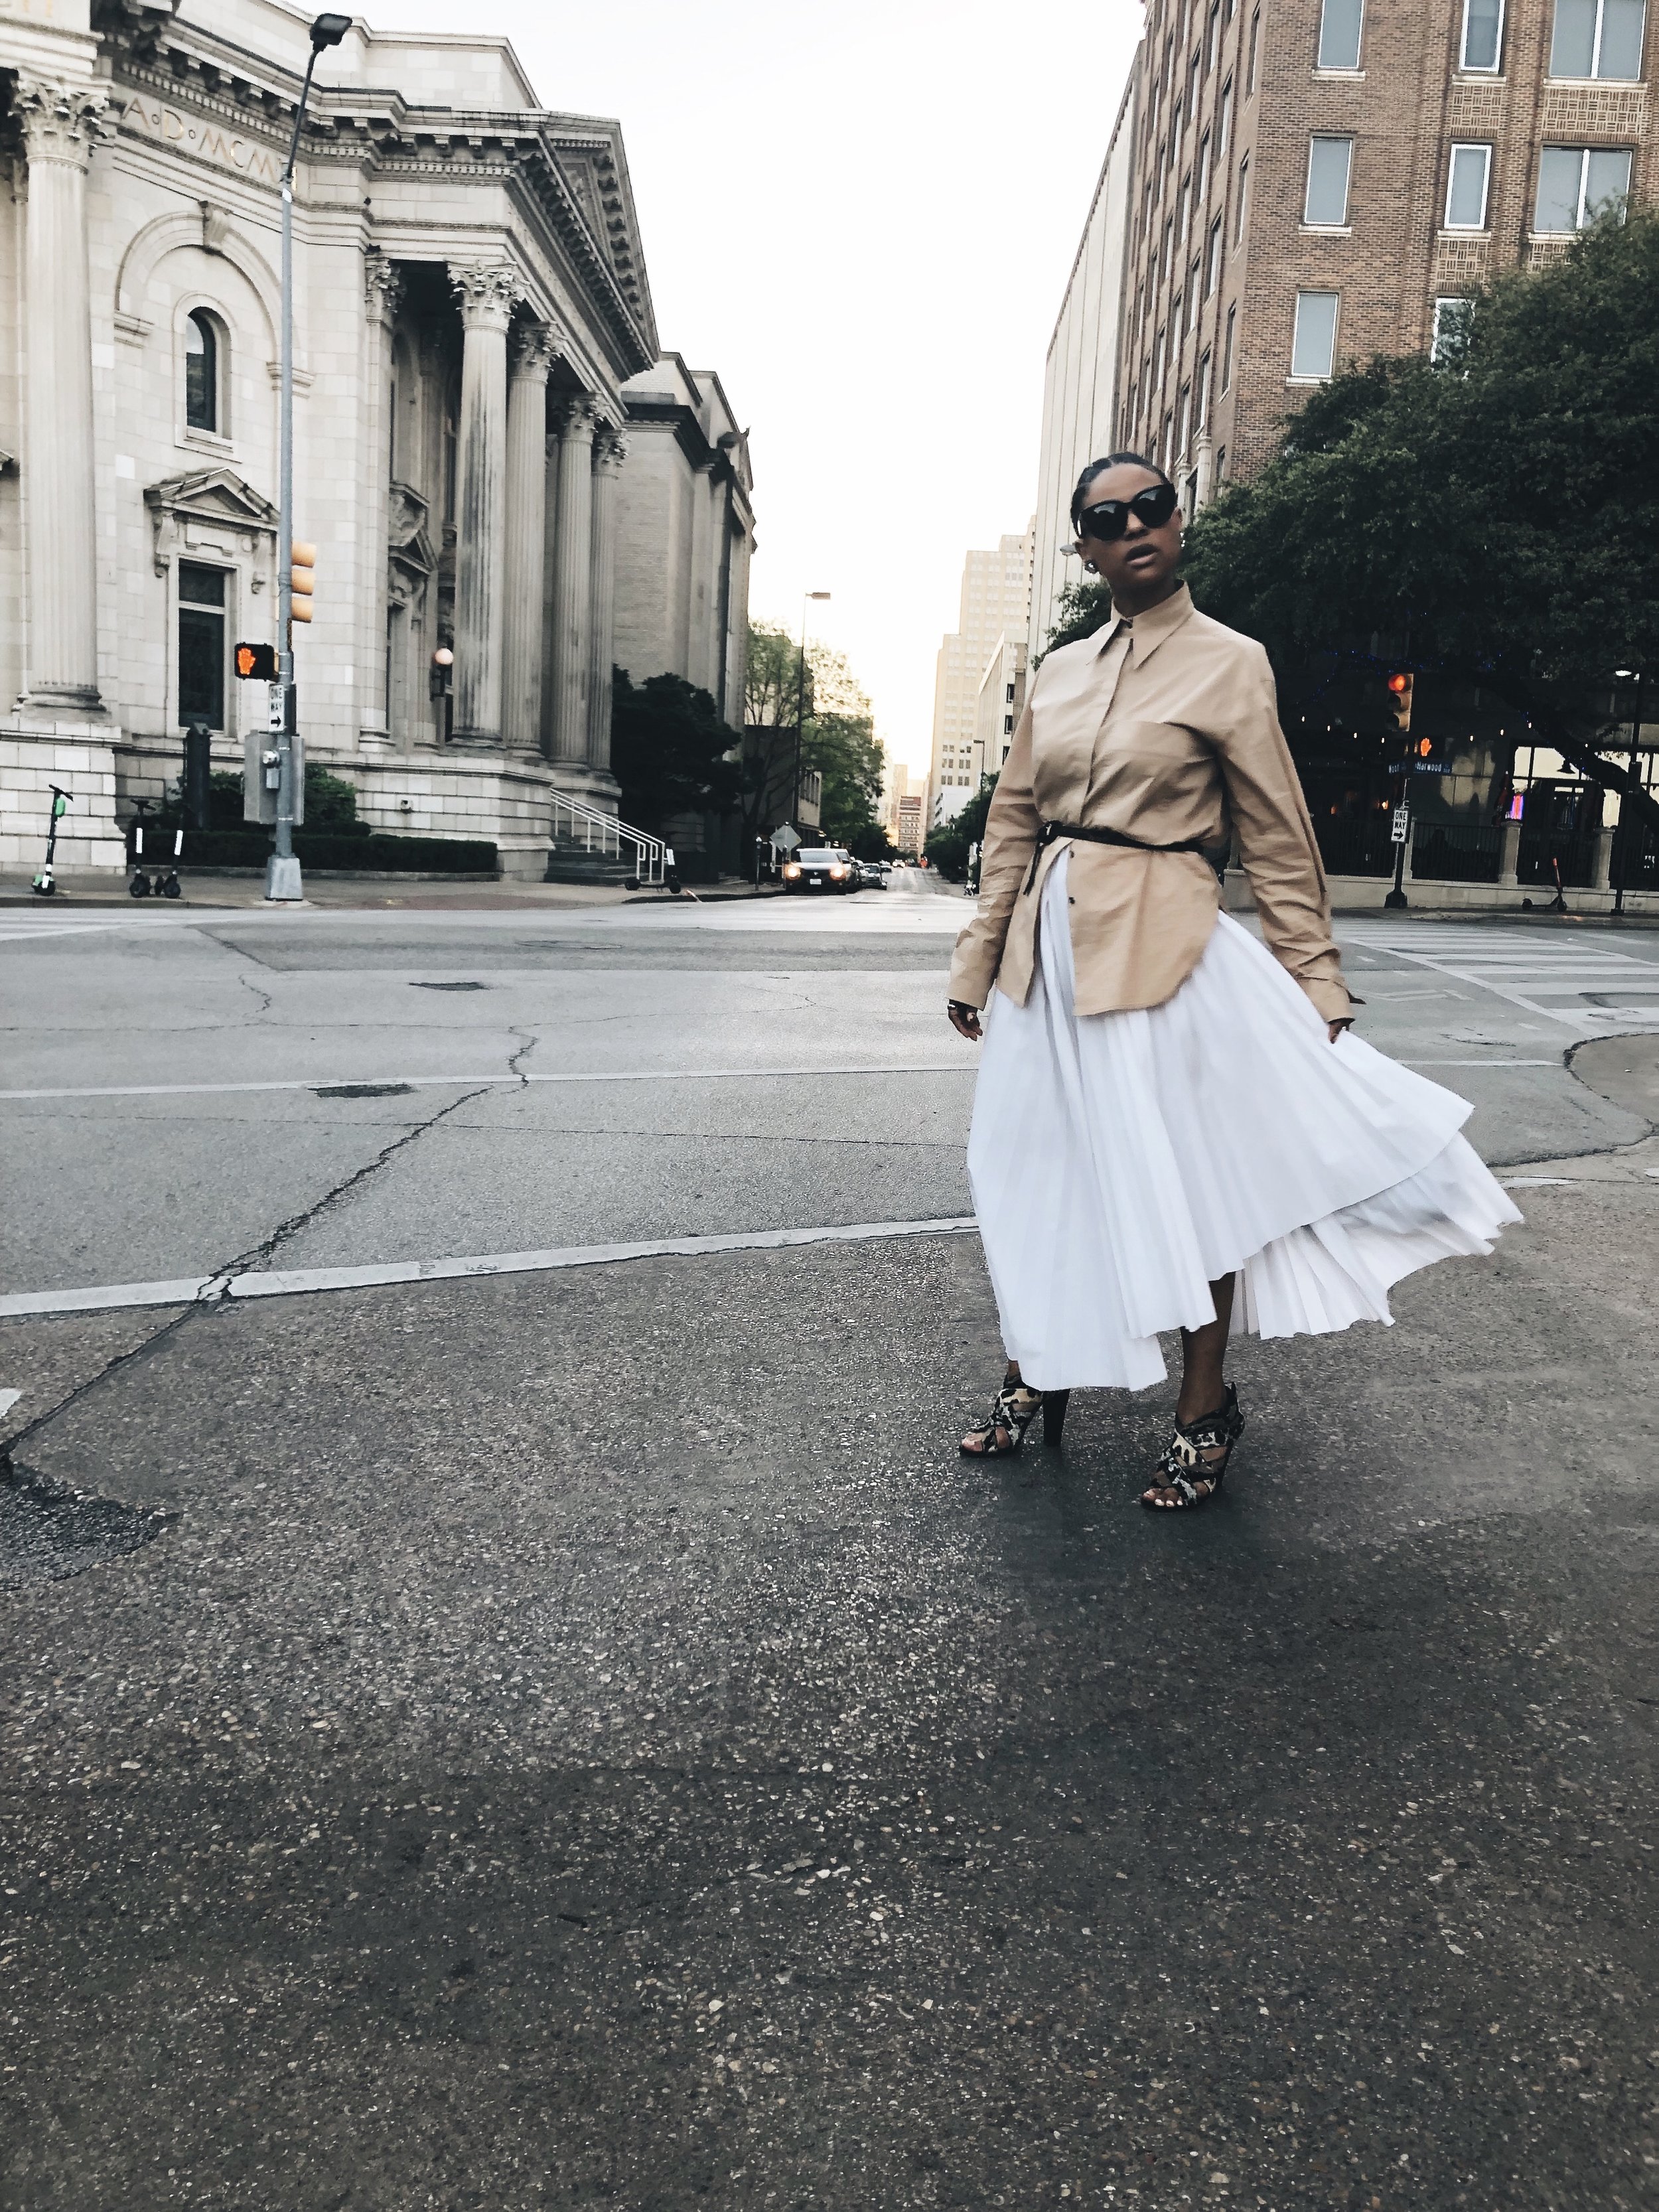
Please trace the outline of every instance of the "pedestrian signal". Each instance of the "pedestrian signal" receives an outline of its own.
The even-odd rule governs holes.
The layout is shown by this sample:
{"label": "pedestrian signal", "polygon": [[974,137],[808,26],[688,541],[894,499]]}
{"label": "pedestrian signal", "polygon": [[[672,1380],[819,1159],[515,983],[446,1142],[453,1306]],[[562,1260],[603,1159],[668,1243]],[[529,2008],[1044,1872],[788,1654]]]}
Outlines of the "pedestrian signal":
{"label": "pedestrian signal", "polygon": [[269,644],[240,641],[234,647],[234,666],[236,678],[274,683],[278,680],[278,669],[276,647]]}
{"label": "pedestrian signal", "polygon": [[1394,672],[1387,678],[1387,687],[1396,727],[1402,732],[1410,730],[1414,678],[1409,672]]}
{"label": "pedestrian signal", "polygon": [[313,598],[315,578],[316,547],[313,544],[295,540],[291,547],[290,589],[290,613],[292,621],[308,623],[313,619]]}

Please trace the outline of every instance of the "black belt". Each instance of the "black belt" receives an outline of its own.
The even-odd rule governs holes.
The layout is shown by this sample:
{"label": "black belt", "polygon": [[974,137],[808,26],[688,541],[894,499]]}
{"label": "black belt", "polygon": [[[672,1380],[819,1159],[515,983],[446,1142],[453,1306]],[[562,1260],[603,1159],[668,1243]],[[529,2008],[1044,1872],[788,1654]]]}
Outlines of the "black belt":
{"label": "black belt", "polygon": [[1042,849],[1060,839],[1085,841],[1150,852],[1203,854],[1206,848],[1203,840],[1194,840],[1165,845],[1152,845],[1125,833],[1105,827],[1085,826],[1051,820],[1044,823],[1036,842],[1031,866],[1024,890],[1028,895],[1034,884]]}

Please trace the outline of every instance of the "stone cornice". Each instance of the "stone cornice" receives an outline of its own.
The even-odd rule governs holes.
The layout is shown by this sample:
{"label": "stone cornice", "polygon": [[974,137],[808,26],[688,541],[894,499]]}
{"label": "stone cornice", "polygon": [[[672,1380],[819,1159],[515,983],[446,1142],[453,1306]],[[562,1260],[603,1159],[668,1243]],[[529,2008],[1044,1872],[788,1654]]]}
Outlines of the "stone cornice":
{"label": "stone cornice", "polygon": [[[535,111],[452,110],[421,106],[384,88],[314,86],[301,148],[305,163],[348,162],[386,176],[459,175],[522,189],[560,244],[617,349],[624,377],[647,366],[655,355],[655,331],[611,125]],[[115,104],[124,123],[130,100],[142,93],[155,107],[181,109],[213,120],[228,137],[216,156],[258,182],[275,186],[300,90],[300,76],[196,24],[175,24],[131,0],[98,0],[94,21],[118,78]],[[558,158],[561,146],[592,161],[600,204],[591,222]],[[136,118],[128,127],[141,137],[173,137]],[[234,141],[244,142],[242,159],[228,150]]]}

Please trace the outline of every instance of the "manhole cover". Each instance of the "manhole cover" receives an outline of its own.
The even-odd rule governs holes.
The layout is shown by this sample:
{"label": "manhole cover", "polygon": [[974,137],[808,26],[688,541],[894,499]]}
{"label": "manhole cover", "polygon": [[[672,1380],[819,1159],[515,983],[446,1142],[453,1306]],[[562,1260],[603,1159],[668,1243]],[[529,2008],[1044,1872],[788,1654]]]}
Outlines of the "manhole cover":
{"label": "manhole cover", "polygon": [[474,981],[432,981],[413,982],[410,987],[435,991],[453,992],[471,992],[482,991],[490,988],[481,982]]}
{"label": "manhole cover", "polygon": [[26,1468],[0,1463],[0,1589],[16,1589],[33,1583],[64,1579],[135,1552],[160,1534],[173,1516],[163,1511],[140,1510],[70,1489]]}
{"label": "manhole cover", "polygon": [[381,1084],[365,1083],[358,1084],[349,1083],[314,1087],[313,1095],[320,1098],[374,1098],[412,1094],[413,1086],[408,1083],[394,1082]]}

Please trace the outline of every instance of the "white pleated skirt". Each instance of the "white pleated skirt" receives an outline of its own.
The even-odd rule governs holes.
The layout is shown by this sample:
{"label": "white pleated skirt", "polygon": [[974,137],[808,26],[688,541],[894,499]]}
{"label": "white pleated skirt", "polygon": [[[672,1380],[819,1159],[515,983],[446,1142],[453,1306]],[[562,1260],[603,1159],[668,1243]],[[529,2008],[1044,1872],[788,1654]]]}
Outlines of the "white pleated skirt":
{"label": "white pleated skirt", "polygon": [[1222,914],[1200,962],[1170,1000],[1149,1010],[1076,1016],[1064,853],[1043,886],[1037,973],[1023,1008],[997,992],[988,1013],[968,1151],[969,1179],[1007,1352],[1032,1388],[1146,1387],[1165,1376],[1158,1334],[1214,1320],[1209,1282],[1237,1272],[1231,1328],[1271,1337],[1339,1331],[1364,1320],[1389,1322],[1388,1291],[1404,1276],[1445,1256],[1489,1253],[1501,1228],[1522,1218],[1460,1132],[1471,1104],[1376,1051],[1351,1030],[1330,1043],[1327,1024],[1304,992],[1251,933]]}

